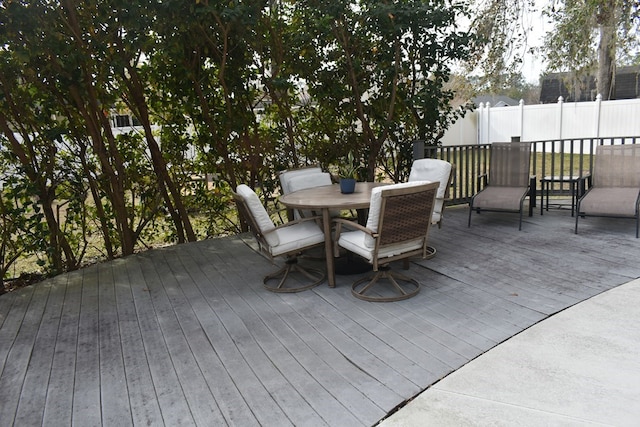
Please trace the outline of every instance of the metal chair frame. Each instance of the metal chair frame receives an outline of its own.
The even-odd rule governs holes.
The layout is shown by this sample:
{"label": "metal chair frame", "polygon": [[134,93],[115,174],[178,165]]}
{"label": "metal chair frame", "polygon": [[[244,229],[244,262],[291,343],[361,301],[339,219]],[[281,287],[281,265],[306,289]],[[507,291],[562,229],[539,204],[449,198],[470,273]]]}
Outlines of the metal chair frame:
{"label": "metal chair frame", "polygon": [[[298,256],[305,251],[317,247],[324,247],[324,240],[317,243],[297,248],[293,250],[276,255],[285,257],[285,264],[281,268],[274,272],[267,275],[263,278],[263,284],[266,289],[273,292],[287,293],[298,292],[313,288],[323,282],[326,277],[326,273],[322,270],[301,265],[298,261]],[[292,227],[308,221],[317,222],[321,217],[300,218],[275,227],[267,232],[262,232],[244,197],[234,192],[233,196],[239,211],[240,215],[248,224],[249,228],[257,242],[261,253],[267,257],[270,261],[274,262],[274,256],[270,250],[271,246],[267,240],[266,235],[277,231],[286,227]],[[305,283],[298,286],[292,286],[287,283],[287,280],[293,273],[298,273],[306,279],[311,281],[311,283]],[[274,285],[270,284],[275,280],[278,282]]]}
{"label": "metal chair frame", "polygon": [[[370,276],[355,281],[352,285],[352,294],[361,300],[384,302],[404,300],[417,295],[420,290],[420,284],[413,278],[393,271],[390,267],[391,262],[403,260],[405,269],[409,267],[408,258],[418,256],[424,258],[428,257],[427,242],[428,232],[431,225],[431,216],[439,182],[427,183],[405,183],[380,188],[380,208],[377,229],[368,228],[348,220],[335,219],[336,229],[335,246],[340,245],[340,236],[343,227],[349,229],[362,232],[374,239],[374,246],[370,252],[373,271]],[[373,291],[376,284],[383,279],[391,283],[395,295],[389,296],[382,294],[376,295]],[[415,243],[416,248],[404,250],[398,253],[391,251],[392,255],[386,255],[384,251],[399,248],[401,244]]]}
{"label": "metal chair frame", "polygon": [[[509,143],[493,143],[490,149],[489,172],[489,180],[485,175],[479,178],[484,179],[483,189],[474,195],[469,204],[468,228],[471,226],[471,218],[473,210],[479,213],[483,211],[519,213],[519,229],[521,231],[524,208],[524,202],[527,196],[530,196],[529,211],[529,216],[532,216],[535,202],[536,186],[536,177],[530,173],[531,144],[527,142],[511,142]],[[504,193],[513,193],[513,199],[504,198]],[[510,207],[513,202],[519,204],[517,209]],[[486,200],[491,200],[490,195],[493,195],[493,205]],[[484,206],[477,206],[480,200]]]}
{"label": "metal chair frame", "polygon": [[[578,234],[578,225],[579,219],[589,216],[598,217],[621,218],[635,219],[636,231],[636,238],[640,237],[640,145],[623,145],[597,146],[594,161],[593,175],[582,177],[578,187],[585,188],[586,179],[590,182],[590,188],[579,198],[576,206],[575,225],[574,233]],[[597,193],[605,196],[608,200],[599,207],[595,207],[593,200],[597,200]],[[584,210],[585,200],[590,202],[588,210]],[[626,205],[627,209],[621,208]],[[615,197],[610,196],[617,193]],[[603,190],[608,194],[603,194]]]}

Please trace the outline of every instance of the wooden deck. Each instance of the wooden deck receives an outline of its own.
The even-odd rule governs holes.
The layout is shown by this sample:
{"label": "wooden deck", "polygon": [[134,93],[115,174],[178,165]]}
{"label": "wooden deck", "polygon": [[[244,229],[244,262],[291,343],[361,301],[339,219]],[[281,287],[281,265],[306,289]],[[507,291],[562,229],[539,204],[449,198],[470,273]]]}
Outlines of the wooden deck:
{"label": "wooden deck", "polygon": [[434,259],[413,264],[408,272],[424,285],[418,297],[397,303],[368,303],[351,297],[349,285],[355,276],[338,276],[335,290],[322,286],[299,294],[272,294],[261,287],[261,277],[275,268],[238,237],[210,240],[157,250],[93,266],[0,296],[0,424],[22,426],[46,425],[119,426],[133,425],[338,426],[374,425],[397,406],[492,347],[558,311],[618,285],[640,277],[640,240],[635,238],[634,221],[589,218],[581,222],[581,234],[573,235],[573,219],[568,211],[553,211],[527,219],[518,233],[516,215],[489,213],[474,216],[471,229],[466,227],[467,209],[447,209],[442,229],[431,231],[431,243],[439,252]]}

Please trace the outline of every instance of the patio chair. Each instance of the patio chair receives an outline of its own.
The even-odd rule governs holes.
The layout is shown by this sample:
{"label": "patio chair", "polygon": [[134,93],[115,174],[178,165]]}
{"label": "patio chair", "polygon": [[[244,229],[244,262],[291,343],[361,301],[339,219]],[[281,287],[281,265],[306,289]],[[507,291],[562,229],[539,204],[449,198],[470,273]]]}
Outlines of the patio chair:
{"label": "patio chair", "polygon": [[[409,267],[408,258],[415,256],[427,257],[427,238],[439,183],[427,183],[423,181],[404,183],[378,187],[372,189],[369,216],[365,226],[343,219],[335,219],[336,227],[335,245],[341,247],[362,257],[373,266],[373,274],[360,279],[352,284],[352,293],[355,297],[368,301],[394,301],[403,300],[414,296],[420,291],[420,285],[415,279],[391,270],[390,263],[397,260],[403,260],[405,269]],[[382,280],[389,282],[391,286],[376,286]]]}
{"label": "patio chair", "polygon": [[[307,173],[291,176],[287,179],[288,183],[287,186],[290,192],[321,186],[332,185],[333,183],[330,172],[309,172]],[[293,213],[295,219],[305,217],[318,215],[318,213],[313,211],[296,209]],[[342,216],[342,212],[339,210],[330,210],[330,217],[335,218]],[[345,218],[354,219],[358,216],[353,212],[349,212],[349,214],[344,216]]]}
{"label": "patio chair", "polygon": [[578,200],[576,210],[575,233],[578,234],[578,222],[580,217],[592,216],[599,217],[630,218],[636,220],[636,238],[639,238],[640,222],[639,208],[640,204],[640,145],[597,146],[594,159],[593,172],[590,178],[591,186],[582,197]]}
{"label": "patio chair", "polygon": [[[323,173],[322,169],[318,166],[313,165],[304,167],[284,170],[279,172],[278,176],[280,181],[282,194],[287,194],[293,191],[291,188],[290,183],[294,178],[297,178],[315,174]],[[299,217],[300,213],[290,209],[287,209],[288,220],[292,220]]]}
{"label": "patio chair", "polygon": [[[276,227],[255,192],[248,185],[240,184],[233,195],[240,213],[245,219],[262,252],[272,261],[276,257],[285,257],[285,265],[277,271],[264,277],[263,282],[265,288],[274,292],[297,292],[312,288],[324,281],[326,274],[321,270],[302,266],[298,262],[298,255],[309,249],[325,245],[324,233],[315,221],[318,217],[303,218],[291,221]],[[293,273],[298,273],[304,281],[296,280],[296,286],[286,282]],[[273,281],[277,281],[276,285],[272,285]]]}
{"label": "patio chair", "polygon": [[[408,180],[409,182],[422,181],[439,182],[439,185],[431,218],[431,225],[437,225],[441,229],[443,215],[445,206],[444,204],[445,200],[449,195],[449,190],[453,174],[453,168],[452,164],[443,160],[426,158],[416,160],[413,162]],[[433,247],[428,245],[427,250],[429,253],[428,258],[435,256],[437,250]]]}
{"label": "patio chair", "polygon": [[[289,192],[292,192],[305,189],[332,184],[331,175],[327,172],[314,172],[312,173],[299,174],[288,178],[288,184],[287,184]],[[313,211],[303,210],[296,209],[294,212],[294,218],[307,217],[317,215]],[[339,216],[339,212],[332,212],[332,216]]]}
{"label": "patio chair", "polygon": [[536,183],[535,176],[530,175],[531,144],[527,142],[511,142],[509,143],[492,143],[490,149],[489,172],[489,178],[486,182],[486,176],[482,177],[485,181],[482,189],[471,198],[468,222],[468,227],[471,227],[471,218],[473,210],[479,213],[484,211],[519,213],[519,231],[522,227],[523,208],[525,198],[530,195],[529,210],[529,216],[532,216],[535,197],[535,187]]}

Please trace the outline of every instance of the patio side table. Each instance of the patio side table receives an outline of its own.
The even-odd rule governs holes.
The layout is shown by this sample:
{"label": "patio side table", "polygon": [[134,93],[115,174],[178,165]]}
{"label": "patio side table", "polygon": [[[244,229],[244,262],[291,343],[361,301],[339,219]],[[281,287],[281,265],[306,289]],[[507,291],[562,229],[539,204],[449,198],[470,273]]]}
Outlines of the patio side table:
{"label": "patio side table", "polygon": [[572,218],[574,215],[578,199],[585,189],[579,189],[578,184],[586,177],[575,175],[568,176],[562,175],[561,176],[555,175],[548,175],[540,179],[542,190],[540,195],[541,205],[541,215],[543,215],[544,210],[549,210],[549,194],[553,185],[559,183],[560,185],[560,191],[562,191],[565,184],[569,184],[569,189],[571,196],[571,214]]}

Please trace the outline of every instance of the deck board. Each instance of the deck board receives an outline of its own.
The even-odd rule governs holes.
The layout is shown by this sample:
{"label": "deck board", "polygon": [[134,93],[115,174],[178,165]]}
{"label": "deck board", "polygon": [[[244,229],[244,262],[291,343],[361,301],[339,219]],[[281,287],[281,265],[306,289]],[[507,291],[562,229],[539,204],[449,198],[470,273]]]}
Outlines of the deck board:
{"label": "deck board", "polygon": [[[23,300],[17,299],[10,316],[13,316],[10,322],[12,325],[11,332],[7,338],[14,337],[13,341],[8,347],[6,359],[0,380],[0,386],[7,395],[6,399],[1,400],[0,411],[0,420],[14,421],[19,404],[24,380],[28,372],[28,366],[36,340],[41,319],[43,315],[49,294],[49,286],[43,286],[32,293],[28,293],[28,297]],[[14,325],[21,323],[17,330]]]}
{"label": "deck board", "polygon": [[126,260],[119,259],[112,262],[114,284],[118,315],[118,325],[121,337],[122,356],[126,377],[126,382],[130,407],[124,413],[128,413],[134,425],[158,425],[162,423],[162,415],[154,387],[148,359],[147,360],[140,324],[140,319],[136,310],[133,287]]}
{"label": "deck board", "polygon": [[573,234],[574,220],[567,211],[553,210],[525,218],[522,231],[518,231],[516,215],[486,213],[475,215],[468,229],[466,208],[446,208],[443,229],[432,229],[429,240],[439,253],[431,260],[415,260],[407,273],[423,285],[416,298],[392,303],[371,303],[354,299],[349,284],[359,276],[337,276],[337,288],[322,286],[297,294],[274,294],[262,288],[262,277],[276,267],[254,250],[250,235],[234,236],[159,249],[91,266],[0,296],[0,419],[3,425],[294,425],[298,426],[373,425],[400,404],[494,346],[558,311],[640,276],[640,240],[635,238],[634,221],[590,218],[580,222],[580,235]]}
{"label": "deck board", "polygon": [[75,357],[76,361],[74,374],[72,415],[74,425],[100,425],[102,421],[101,405],[100,370],[100,347],[99,300],[99,285],[109,286],[108,283],[99,284],[98,264],[87,267],[83,271],[83,276],[78,328],[77,344]]}
{"label": "deck board", "polygon": [[43,425],[70,425],[72,421],[72,413],[74,393],[73,392],[74,380],[76,373],[76,354],[78,339],[78,329],[79,315],[81,308],[81,296],[83,288],[83,269],[65,275],[67,279],[66,289],[54,288],[56,292],[64,294],[64,300],[61,311],[55,344],[49,380],[48,384],[41,384],[47,388],[47,393],[43,415]]}
{"label": "deck board", "polygon": [[168,267],[165,251],[156,256],[143,258],[145,275],[152,277],[151,282],[147,282],[156,312],[157,319],[175,371],[189,407],[189,416],[197,425],[202,425],[210,419],[217,420],[221,418],[217,405],[198,362],[207,355],[213,355],[213,349],[204,332],[195,318],[192,307],[185,298],[180,283]]}
{"label": "deck board", "polygon": [[97,265],[99,278],[98,289],[99,311],[98,315],[99,329],[99,352],[100,396],[102,420],[102,424],[123,426],[132,425],[132,419],[128,388],[126,378],[123,351],[123,340],[121,335],[120,322],[128,320],[118,308],[113,269],[114,263],[102,263]]}
{"label": "deck board", "polygon": [[185,394],[180,384],[167,344],[164,339],[151,293],[156,291],[153,285],[158,283],[157,276],[153,270],[145,271],[145,260],[147,253],[139,256],[131,256],[121,261],[128,273],[141,336],[153,389],[147,390],[152,400],[154,395],[160,408],[163,422],[167,425],[186,425],[193,424],[193,420]]}
{"label": "deck board", "polygon": [[48,384],[51,372],[54,352],[65,294],[64,290],[66,286],[66,275],[62,275],[52,279],[48,284],[44,285],[53,289],[59,288],[58,292],[50,290],[44,311],[41,324],[38,331],[20,395],[20,400],[15,419],[15,425],[38,425],[43,423],[43,415],[47,393],[47,387],[42,386]]}

